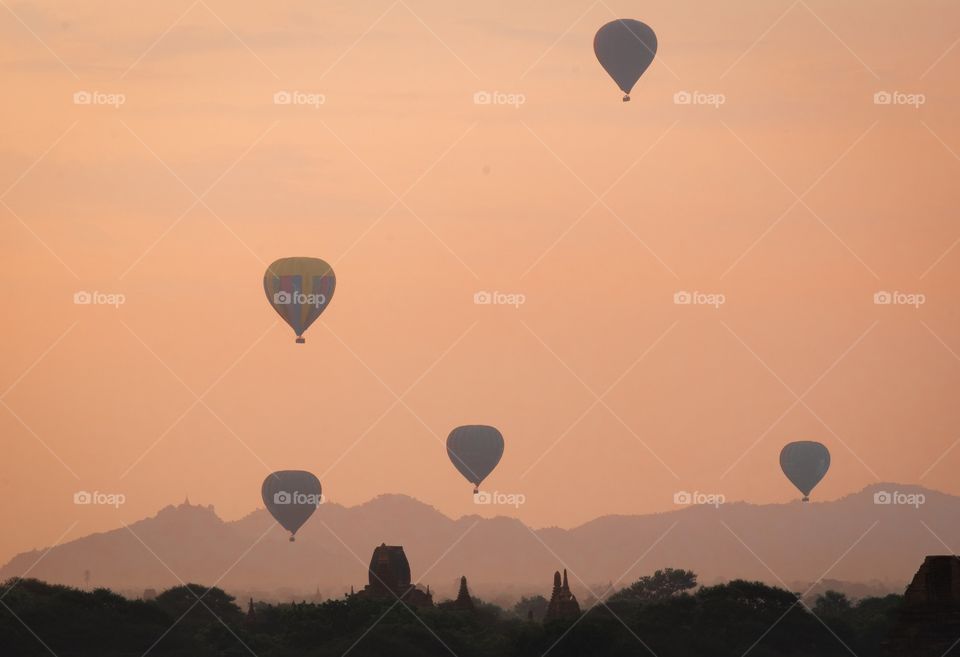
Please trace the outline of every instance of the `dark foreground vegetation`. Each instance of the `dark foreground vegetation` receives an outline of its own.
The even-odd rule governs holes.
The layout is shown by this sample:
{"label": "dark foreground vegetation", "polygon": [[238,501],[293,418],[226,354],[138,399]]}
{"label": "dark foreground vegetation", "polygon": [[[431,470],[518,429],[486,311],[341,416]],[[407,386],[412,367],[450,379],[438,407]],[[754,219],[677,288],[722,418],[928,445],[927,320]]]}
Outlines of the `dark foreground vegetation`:
{"label": "dark foreground vegetation", "polygon": [[105,589],[88,592],[27,579],[7,581],[0,591],[0,655],[23,657],[39,655],[62,657],[225,656],[288,657],[394,657],[438,655],[462,657],[620,656],[697,657],[847,656],[870,657],[881,654],[881,644],[895,621],[901,597],[867,598],[854,604],[841,594],[828,592],[808,610],[793,593],[756,582],[734,581],[721,585],[696,588],[696,576],[686,571],[671,571],[642,579],[573,619],[538,622],[546,603],[542,598],[524,599],[512,611],[477,602],[474,612],[454,611],[445,602],[431,609],[412,609],[394,600],[333,600],[317,604],[256,604],[253,620],[222,590],[192,584],[167,590],[151,601],[129,600]]}

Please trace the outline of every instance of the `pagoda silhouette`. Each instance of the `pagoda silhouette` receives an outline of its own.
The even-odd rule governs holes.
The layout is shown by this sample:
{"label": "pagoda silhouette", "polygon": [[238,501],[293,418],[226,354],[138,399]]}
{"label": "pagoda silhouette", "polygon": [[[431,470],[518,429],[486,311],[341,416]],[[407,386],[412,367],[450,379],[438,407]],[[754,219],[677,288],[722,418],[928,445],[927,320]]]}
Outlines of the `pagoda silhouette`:
{"label": "pagoda silhouette", "polygon": [[472,599],[469,593],[467,585],[467,581],[465,576],[461,576],[458,595],[451,605],[451,609],[462,611],[473,611],[475,607]]}
{"label": "pagoda silhouette", "polygon": [[408,604],[418,607],[433,607],[433,600],[429,588],[423,590],[412,584],[410,567],[402,546],[389,546],[384,543],[374,549],[368,570],[368,583],[362,590],[352,593],[348,597],[380,599],[399,599]]}
{"label": "pagoda silhouette", "polygon": [[545,621],[575,618],[579,616],[581,612],[579,605],[575,597],[570,590],[569,587],[566,569],[564,569],[562,579],[559,571],[555,571],[553,589],[545,617]]}

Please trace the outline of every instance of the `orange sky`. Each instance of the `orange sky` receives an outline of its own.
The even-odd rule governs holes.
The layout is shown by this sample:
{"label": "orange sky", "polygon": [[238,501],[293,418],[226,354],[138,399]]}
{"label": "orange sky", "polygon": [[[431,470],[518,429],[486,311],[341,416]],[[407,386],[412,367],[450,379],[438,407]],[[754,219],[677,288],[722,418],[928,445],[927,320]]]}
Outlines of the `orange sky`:
{"label": "orange sky", "polygon": [[[956,306],[960,253],[957,215],[960,7],[954,2],[747,1],[735,6],[695,1],[470,3],[412,0],[331,3],[200,0],[154,4],[13,2],[0,9],[0,64],[7,101],[0,106],[0,247],[7,268],[0,359],[0,557],[138,520],[186,494],[232,520],[259,506],[260,483],[269,469],[308,468],[321,477],[328,500],[355,505],[385,491],[410,494],[450,514],[514,515],[534,526],[572,526],[602,514],[669,511],[677,490],[720,492],[729,500],[781,502],[798,496],[777,468],[778,451],[788,440],[815,439],[830,447],[834,465],[814,497],[832,499],[879,480],[919,483],[956,494],[960,320]],[[332,305],[299,346],[265,301],[260,280],[268,262],[290,254],[322,257],[334,265],[339,281]],[[507,450],[485,489],[526,495],[523,507],[477,507],[442,446],[451,427],[470,423],[494,424],[504,433]],[[626,104],[591,54],[593,32],[619,14],[648,22],[659,36],[659,55]],[[121,509],[73,505],[78,489],[123,493]],[[78,290],[124,294],[121,308],[73,304]],[[473,304],[482,289],[525,295],[520,308]],[[673,304],[680,290],[723,294],[721,308]],[[873,304],[879,290],[924,294],[922,307]],[[124,95],[120,107],[73,104],[77,90]],[[473,104],[478,90],[523,95],[520,107]],[[320,107],[272,103],[282,90],[324,95]],[[924,94],[921,106],[873,104],[880,91]],[[674,104],[682,91],[723,95],[719,106]]]}

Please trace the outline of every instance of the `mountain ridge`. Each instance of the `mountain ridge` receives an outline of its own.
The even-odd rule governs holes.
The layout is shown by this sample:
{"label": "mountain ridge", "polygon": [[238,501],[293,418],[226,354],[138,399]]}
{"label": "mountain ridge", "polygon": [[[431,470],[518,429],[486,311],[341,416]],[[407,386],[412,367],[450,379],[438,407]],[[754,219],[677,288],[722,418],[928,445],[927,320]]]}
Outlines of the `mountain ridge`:
{"label": "mountain ridge", "polygon": [[[23,575],[74,586],[99,586],[134,592],[192,581],[236,591],[337,595],[366,583],[366,567],[373,547],[382,543],[405,545],[414,580],[433,585],[440,593],[452,593],[460,575],[466,575],[476,593],[492,598],[548,591],[553,570],[569,568],[572,588],[582,597],[603,593],[611,583],[618,588],[657,568],[668,566],[693,569],[705,584],[739,577],[777,584],[838,580],[872,586],[881,581],[893,590],[906,584],[926,554],[946,552],[944,545],[960,545],[960,529],[953,520],[960,514],[960,497],[914,485],[880,482],[835,500],[805,503],[755,504],[743,501],[710,506],[692,505],[665,512],[639,515],[609,514],[568,529],[557,527],[531,528],[515,517],[484,518],[473,513],[452,519],[429,504],[402,494],[383,494],[355,506],[323,503],[291,544],[262,507],[232,521],[221,520],[212,505],[166,505],[151,516],[115,529],[96,533],[47,549],[19,553],[0,569],[0,580]],[[876,495],[897,491],[901,499],[877,504]],[[896,503],[921,496],[923,504]]]}

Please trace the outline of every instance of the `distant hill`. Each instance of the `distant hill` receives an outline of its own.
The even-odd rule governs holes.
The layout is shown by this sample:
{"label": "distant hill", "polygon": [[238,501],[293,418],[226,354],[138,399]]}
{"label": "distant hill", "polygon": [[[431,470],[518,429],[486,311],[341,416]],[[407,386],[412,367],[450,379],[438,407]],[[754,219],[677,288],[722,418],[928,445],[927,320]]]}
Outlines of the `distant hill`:
{"label": "distant hill", "polygon": [[[431,585],[439,599],[455,595],[458,576],[467,575],[472,591],[490,599],[506,600],[534,592],[549,594],[554,569],[569,567],[571,587],[582,600],[590,598],[585,583],[598,593],[619,579],[618,588],[657,568],[669,566],[695,570],[702,584],[743,577],[803,590],[822,578],[855,594],[901,591],[927,554],[951,552],[947,546],[960,546],[960,498],[914,486],[880,483],[836,501],[769,505],[734,503],[719,506],[690,506],[666,513],[636,516],[605,516],[572,529],[549,528],[533,530],[514,518],[467,516],[455,520],[414,499],[399,495],[384,495],[352,508],[329,503],[321,506],[292,543],[262,508],[235,522],[223,522],[211,507],[184,504],[162,508],[154,517],[57,546],[30,570],[29,577],[81,587],[85,569],[94,574],[90,584],[136,594],[147,588],[163,589],[184,580],[274,599],[310,597],[318,588],[326,598],[366,584],[368,562],[373,548],[383,542],[404,545],[415,581]],[[44,552],[38,550],[18,555],[0,569],[0,580],[24,574]],[[923,505],[876,504],[873,497],[881,491],[923,495]]]}

